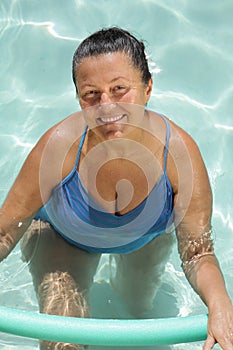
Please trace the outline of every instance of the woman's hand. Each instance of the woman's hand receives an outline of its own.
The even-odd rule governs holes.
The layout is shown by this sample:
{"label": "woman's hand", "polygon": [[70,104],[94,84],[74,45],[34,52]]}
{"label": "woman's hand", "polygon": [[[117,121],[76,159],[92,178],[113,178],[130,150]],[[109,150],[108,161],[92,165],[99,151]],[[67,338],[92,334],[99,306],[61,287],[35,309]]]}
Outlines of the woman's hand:
{"label": "woman's hand", "polygon": [[230,300],[224,300],[219,303],[216,302],[215,306],[212,309],[212,311],[209,310],[208,329],[208,335],[204,345],[203,350],[208,350],[212,349],[217,342],[223,350],[233,350],[233,307]]}

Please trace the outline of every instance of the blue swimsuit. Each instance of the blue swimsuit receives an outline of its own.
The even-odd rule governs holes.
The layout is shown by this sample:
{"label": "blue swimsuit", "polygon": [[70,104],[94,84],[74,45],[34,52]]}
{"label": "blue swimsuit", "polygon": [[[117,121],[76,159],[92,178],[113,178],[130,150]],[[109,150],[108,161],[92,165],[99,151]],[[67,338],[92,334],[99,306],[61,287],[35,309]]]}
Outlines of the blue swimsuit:
{"label": "blue swimsuit", "polygon": [[65,178],[55,187],[49,200],[40,210],[36,215],[34,219],[40,219],[51,224],[53,228],[69,242],[88,252],[99,253],[115,253],[120,254],[129,253],[138,249],[144,246],[155,238],[171,228],[173,221],[173,191],[170,182],[166,173],[166,167],[168,150],[168,146],[170,135],[170,127],[168,122],[165,118],[161,116],[166,124],[166,142],[164,150],[164,165],[163,172],[159,180],[148,196],[144,201],[140,203],[137,207],[126,214],[119,216],[110,213],[103,209],[87,191],[82,184],[77,168],[79,161],[83,144],[87,133],[87,127],[84,132],[81,139],[75,164],[73,169],[67,177]]}

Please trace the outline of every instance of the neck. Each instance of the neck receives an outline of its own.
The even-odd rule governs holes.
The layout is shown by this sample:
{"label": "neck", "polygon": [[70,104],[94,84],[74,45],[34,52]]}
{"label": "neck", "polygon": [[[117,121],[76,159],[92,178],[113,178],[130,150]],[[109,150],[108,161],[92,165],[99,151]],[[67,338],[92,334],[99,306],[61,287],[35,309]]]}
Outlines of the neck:
{"label": "neck", "polygon": [[131,127],[131,130],[125,135],[121,137],[115,137],[105,138],[99,133],[92,130],[88,131],[88,152],[95,147],[98,147],[104,153],[109,156],[119,157],[123,157],[123,158],[132,156],[132,144],[136,144],[143,145],[145,136],[145,131],[141,128]]}

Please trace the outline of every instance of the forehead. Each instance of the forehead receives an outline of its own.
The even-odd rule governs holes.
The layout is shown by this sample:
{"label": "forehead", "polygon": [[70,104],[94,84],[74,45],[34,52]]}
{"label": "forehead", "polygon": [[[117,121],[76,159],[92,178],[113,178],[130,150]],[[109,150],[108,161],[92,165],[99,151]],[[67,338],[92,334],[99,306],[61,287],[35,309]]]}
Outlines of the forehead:
{"label": "forehead", "polygon": [[120,52],[111,53],[88,57],[83,59],[78,65],[76,69],[76,74],[77,84],[81,84],[90,81],[96,81],[111,80],[117,77],[121,77],[127,79],[139,79],[141,75],[139,70],[133,66],[132,62],[130,58],[127,54]]}

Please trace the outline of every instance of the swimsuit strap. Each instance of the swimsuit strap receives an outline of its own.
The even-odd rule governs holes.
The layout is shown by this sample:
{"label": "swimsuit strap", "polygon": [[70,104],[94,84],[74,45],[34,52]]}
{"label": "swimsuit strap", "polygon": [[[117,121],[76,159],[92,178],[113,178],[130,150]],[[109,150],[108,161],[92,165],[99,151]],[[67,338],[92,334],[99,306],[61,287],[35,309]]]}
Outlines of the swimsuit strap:
{"label": "swimsuit strap", "polygon": [[167,160],[168,151],[170,135],[170,125],[166,117],[165,119],[165,116],[161,115],[160,115],[161,117],[164,121],[166,125],[166,140],[164,150],[164,167],[163,171],[166,172]]}
{"label": "swimsuit strap", "polygon": [[81,153],[84,141],[87,133],[88,127],[89,126],[86,126],[81,138],[79,145],[77,154],[76,159],[75,166],[74,168],[76,169],[78,165],[80,158]]}

